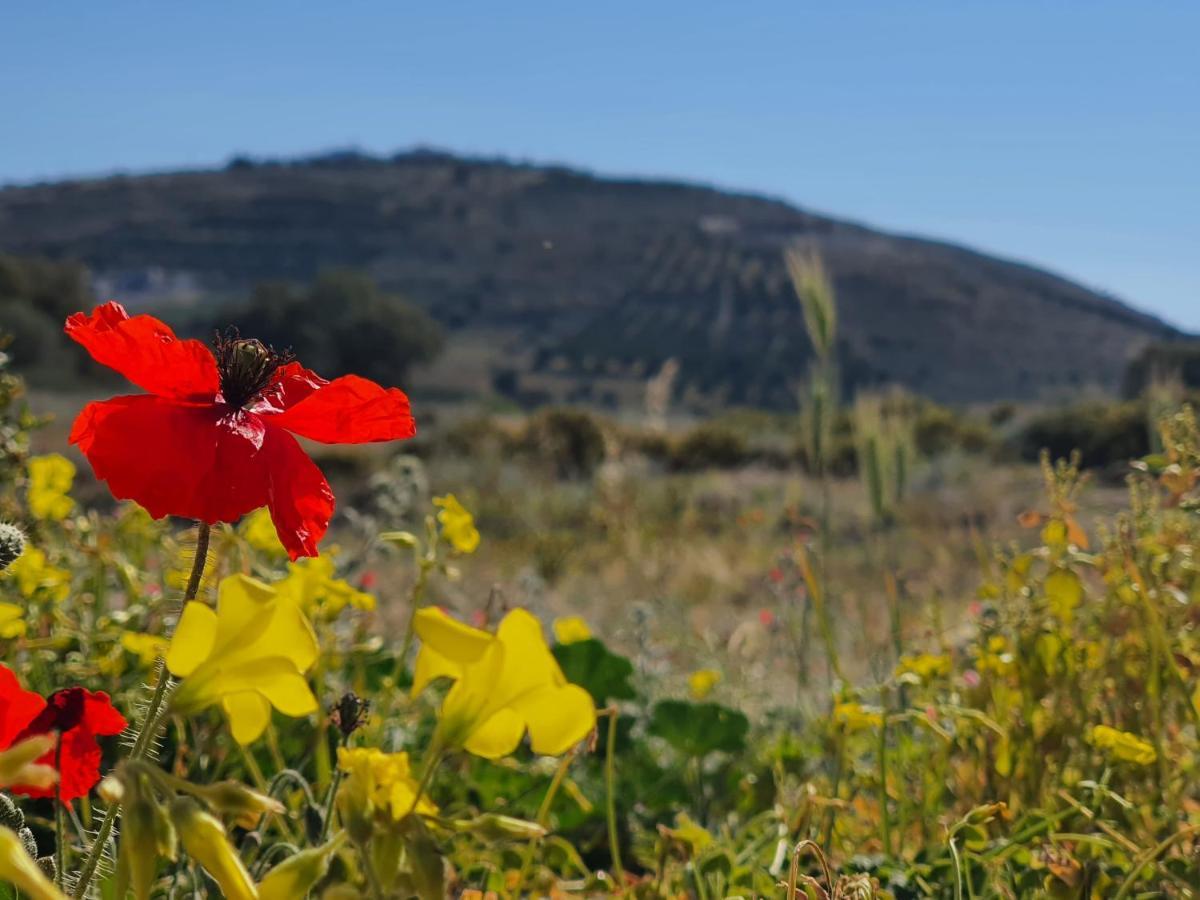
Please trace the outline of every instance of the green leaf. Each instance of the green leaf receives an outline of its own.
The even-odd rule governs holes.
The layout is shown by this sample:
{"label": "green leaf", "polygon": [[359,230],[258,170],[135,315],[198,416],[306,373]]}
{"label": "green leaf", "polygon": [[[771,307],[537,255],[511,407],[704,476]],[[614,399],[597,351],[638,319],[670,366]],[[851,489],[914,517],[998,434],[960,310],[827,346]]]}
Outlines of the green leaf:
{"label": "green leaf", "polygon": [[716,751],[738,753],[745,748],[749,725],[748,719],[741,712],[713,703],[694,703],[678,700],[663,700],[654,706],[648,732],[665,740],[674,748],[685,755],[701,757]]}
{"label": "green leaf", "polygon": [[630,679],[633,673],[633,665],[628,659],[613,653],[599,640],[593,638],[568,644],[555,645],[553,652],[568,681],[586,688],[598,706],[606,706],[610,700],[628,700],[636,698],[636,691]]}

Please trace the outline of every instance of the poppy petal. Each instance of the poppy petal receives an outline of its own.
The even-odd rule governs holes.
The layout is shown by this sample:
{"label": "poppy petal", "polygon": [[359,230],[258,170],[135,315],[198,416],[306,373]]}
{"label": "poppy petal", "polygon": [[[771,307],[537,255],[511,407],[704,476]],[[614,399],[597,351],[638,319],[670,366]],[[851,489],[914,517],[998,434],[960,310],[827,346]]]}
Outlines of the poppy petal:
{"label": "poppy petal", "polygon": [[267,505],[281,542],[293,561],[302,556],[318,556],[317,545],[327,530],[334,508],[333,493],[321,471],[307,455],[293,436],[281,428],[267,428],[261,455],[266,459],[267,496],[263,504]]}
{"label": "poppy petal", "polygon": [[6,666],[0,664],[0,750],[9,748],[21,733],[42,711],[46,706],[46,701],[38,693],[23,689],[14,673]]}
{"label": "poppy petal", "polygon": [[226,407],[182,404],[151,395],[136,395],[88,404],[76,419],[70,437],[91,463],[97,478],[106,482],[115,498],[135,500],[155,518],[172,515],[208,522],[233,521],[267,503],[268,485],[264,455],[259,452],[266,431],[259,417],[245,412],[230,413]]}
{"label": "poppy petal", "polygon": [[295,405],[329,383],[328,381],[297,362],[293,361],[280,366],[274,374],[270,385],[262,391],[252,410],[261,413],[279,413]]}
{"label": "poppy petal", "polygon": [[88,692],[85,702],[84,720],[88,728],[95,734],[109,736],[121,734],[126,728],[128,723],[124,716],[114,707],[108,694],[102,691]]}
{"label": "poppy petal", "polygon": [[146,391],[165,398],[212,400],[220,389],[220,380],[215,360],[210,350],[198,340],[179,340],[169,326],[150,315],[138,315],[131,318],[121,305],[111,301],[94,309],[91,314],[77,313],[67,319],[64,333],[84,347],[97,362],[115,370]]}
{"label": "poppy petal", "polygon": [[408,397],[398,388],[385,388],[369,380],[353,375],[346,375],[324,384],[271,418],[272,424],[309,439],[325,443],[349,444],[404,439],[414,437],[416,429]]}

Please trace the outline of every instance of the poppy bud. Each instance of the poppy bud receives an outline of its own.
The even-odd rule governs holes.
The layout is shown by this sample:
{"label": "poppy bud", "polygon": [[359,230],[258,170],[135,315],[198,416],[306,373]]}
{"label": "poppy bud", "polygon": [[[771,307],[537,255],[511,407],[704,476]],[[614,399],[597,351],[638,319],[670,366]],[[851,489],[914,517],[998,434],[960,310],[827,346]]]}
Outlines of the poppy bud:
{"label": "poppy bud", "polygon": [[0,570],[4,570],[19,558],[25,548],[26,538],[21,529],[11,523],[0,523]]}
{"label": "poppy bud", "polygon": [[247,830],[254,830],[264,813],[284,814],[286,808],[277,800],[235,781],[227,780],[210,785],[196,788],[193,793],[219,812],[232,818],[235,824]]}
{"label": "poppy bud", "polygon": [[340,832],[322,846],[298,852],[273,868],[259,884],[258,893],[260,900],[289,900],[304,896],[328,871],[330,858],[345,839],[346,833]]}
{"label": "poppy bud", "polygon": [[17,888],[23,896],[36,900],[65,900],[64,896],[54,885],[27,851],[21,838],[13,831],[7,828],[0,827],[0,883],[8,883]]}
{"label": "poppy bud", "polygon": [[7,794],[0,793],[0,826],[9,829],[15,833],[21,841],[30,857],[36,857],[38,850],[36,840],[31,830],[26,826],[25,819],[22,812]]}
{"label": "poppy bud", "polygon": [[184,848],[190,857],[201,865],[218,884],[224,896],[230,900],[255,900],[257,894],[253,883],[240,858],[227,841],[225,830],[217,819],[203,810],[197,802],[189,798],[177,798],[170,806],[170,817],[176,828]]}

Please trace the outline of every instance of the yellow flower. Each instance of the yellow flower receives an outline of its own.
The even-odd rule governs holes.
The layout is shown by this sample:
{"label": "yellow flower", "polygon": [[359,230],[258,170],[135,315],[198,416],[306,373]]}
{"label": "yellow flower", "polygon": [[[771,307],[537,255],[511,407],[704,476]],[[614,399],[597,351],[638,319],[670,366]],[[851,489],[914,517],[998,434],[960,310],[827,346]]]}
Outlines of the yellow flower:
{"label": "yellow flower", "polygon": [[330,554],[323,554],[318,557],[302,559],[289,565],[287,577],[273,585],[281,597],[288,598],[304,611],[313,614],[319,612],[331,618],[335,617],[348,605],[361,610],[374,610],[376,603],[375,597],[356,589],[344,580],[335,578],[335,565]]}
{"label": "yellow flower", "polygon": [[187,603],[165,657],[168,670],[183,680],[170,701],[173,710],[185,716],[220,702],[229,718],[234,738],[243,745],[259,738],[269,723],[272,705],[286,716],[302,717],[317,711],[317,703],[304,676],[318,657],[318,643],[309,621],[295,603],[279,596],[273,588],[245,575],[234,575],[220,581],[216,613],[202,602]]}
{"label": "yellow flower", "polygon": [[29,476],[28,501],[31,514],[38,519],[59,521],[67,517],[75,505],[69,494],[76,472],[76,467],[70,460],[58,453],[31,458],[28,465]]}
{"label": "yellow flower", "polygon": [[578,616],[559,617],[553,621],[552,627],[557,643],[566,645],[587,640],[593,637],[590,629],[584,620]]}
{"label": "yellow flower", "polygon": [[[417,795],[418,783],[412,776],[408,754],[404,752],[389,753],[373,748],[343,748],[338,749],[338,766],[347,776],[343,802],[354,802],[358,813],[368,815],[374,810],[380,811],[396,822],[412,811]],[[424,815],[436,815],[437,807],[423,796],[414,811]]]}
{"label": "yellow flower", "polygon": [[714,669],[700,669],[691,673],[688,678],[689,691],[694,700],[702,700],[709,696],[715,687],[722,679],[721,673]]}
{"label": "yellow flower", "polygon": [[267,508],[263,507],[251,513],[243,519],[239,526],[239,530],[242,536],[252,548],[262,553],[273,556],[285,556],[286,551],[279,539],[277,531]]}
{"label": "yellow flower", "polygon": [[1133,734],[1102,725],[1091,728],[1090,740],[1093,745],[1108,752],[1115,759],[1145,766],[1153,764],[1157,758],[1157,753],[1152,745]]}
{"label": "yellow flower", "polygon": [[159,657],[165,655],[169,642],[164,638],[155,635],[128,631],[124,631],[121,637],[121,644],[124,649],[138,657],[140,664],[145,667],[152,667]]}
{"label": "yellow flower", "polygon": [[459,747],[484,758],[500,758],[514,751],[527,730],[534,753],[559,756],[581,740],[595,727],[595,707],[590,695],[581,687],[568,683],[546,644],[539,622],[528,612],[517,608],[504,617],[495,636],[453,620],[437,608],[427,607],[416,612],[415,629],[423,643],[415,664],[413,694],[418,693],[435,678],[450,677],[455,683],[443,701],[436,738],[447,747]]}
{"label": "yellow flower", "polygon": [[439,508],[437,518],[442,527],[442,534],[458,553],[469,554],[476,550],[480,542],[480,536],[471,513],[465,509],[453,494],[448,494],[442,497],[435,497],[432,503]]}
{"label": "yellow flower", "polygon": [[949,676],[953,664],[950,656],[943,654],[932,654],[925,653],[916,655],[902,656],[895,672],[899,675],[909,673],[915,674],[923,681],[929,681],[935,678]]}
{"label": "yellow flower", "polygon": [[0,639],[9,639],[23,636],[26,632],[26,624],[24,620],[24,609],[18,605],[0,601]]}
{"label": "yellow flower", "polygon": [[834,705],[833,716],[835,721],[845,727],[848,732],[854,732],[867,729],[881,727],[883,722],[882,713],[878,710],[869,708],[854,702],[844,702]]}
{"label": "yellow flower", "polygon": [[31,600],[43,589],[51,599],[61,603],[69,595],[71,574],[68,570],[48,564],[46,553],[37,547],[27,547],[21,556],[8,567],[7,572],[16,578],[19,589],[22,595]]}
{"label": "yellow flower", "polygon": [[11,885],[19,890],[21,895],[36,900],[67,900],[64,896],[54,885],[30,856],[20,838],[10,828],[0,827],[0,883]]}

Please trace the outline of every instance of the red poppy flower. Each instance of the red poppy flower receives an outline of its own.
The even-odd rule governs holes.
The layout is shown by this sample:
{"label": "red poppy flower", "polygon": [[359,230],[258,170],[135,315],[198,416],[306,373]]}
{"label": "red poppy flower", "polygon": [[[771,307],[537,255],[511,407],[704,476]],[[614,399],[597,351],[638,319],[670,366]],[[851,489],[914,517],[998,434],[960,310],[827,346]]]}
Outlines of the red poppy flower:
{"label": "red poppy flower", "polygon": [[59,732],[59,751],[51,750],[37,762],[59,769],[59,784],[45,789],[18,785],[10,787],[13,792],[32,797],[60,797],[65,804],[85,795],[100,779],[101,753],[96,736],[121,734],[127,724],[122,714],[113,707],[108,694],[75,687],[54,692],[47,701],[35,693],[21,688],[14,674],[6,667],[0,665],[0,750],[31,736],[53,732]]}
{"label": "red poppy flower", "polygon": [[297,442],[296,435],[324,443],[359,443],[410,438],[416,431],[405,393],[350,374],[328,381],[257,341],[230,337],[218,339],[215,353],[198,340],[180,340],[166,324],[148,315],[129,316],[121,305],[110,301],[87,314],[77,313],[67,320],[65,333],[86,348],[92,356],[149,393],[87,404],[76,420],[70,436],[117,499],[134,499],[155,518],[174,515],[211,523],[236,520],[253,510],[266,505],[290,559],[315,555],[333,512],[334,498],[326,479]]}

